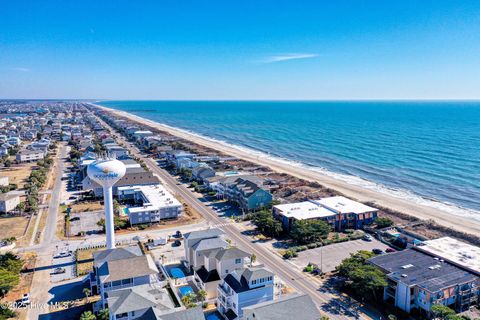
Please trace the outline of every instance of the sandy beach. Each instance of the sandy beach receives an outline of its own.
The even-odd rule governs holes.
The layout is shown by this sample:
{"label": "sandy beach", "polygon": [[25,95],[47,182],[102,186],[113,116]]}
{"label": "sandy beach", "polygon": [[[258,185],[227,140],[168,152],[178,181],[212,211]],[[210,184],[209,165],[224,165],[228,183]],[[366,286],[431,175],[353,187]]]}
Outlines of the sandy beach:
{"label": "sandy beach", "polygon": [[285,162],[270,158],[272,157],[254,155],[231,146],[208,139],[180,130],[125,112],[109,108],[94,104],[96,106],[120,116],[125,117],[133,121],[156,128],[172,135],[241,159],[264,166],[268,166],[273,170],[281,173],[285,173],[309,181],[314,181],[319,183],[326,187],[333,189],[353,199],[364,202],[373,202],[381,206],[426,220],[430,219],[435,221],[437,224],[463,232],[475,235],[480,235],[480,222],[475,220],[463,217],[429,206],[420,204],[404,199],[354,185],[345,182],[331,177],[319,172],[305,168],[294,166]]}

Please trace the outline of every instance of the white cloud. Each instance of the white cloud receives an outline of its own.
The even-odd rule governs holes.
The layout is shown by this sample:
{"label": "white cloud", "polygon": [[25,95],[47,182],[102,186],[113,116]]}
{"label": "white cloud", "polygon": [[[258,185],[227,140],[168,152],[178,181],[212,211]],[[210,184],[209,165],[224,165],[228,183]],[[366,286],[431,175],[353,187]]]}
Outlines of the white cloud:
{"label": "white cloud", "polygon": [[306,59],[318,57],[318,54],[306,53],[290,53],[288,54],[274,55],[266,58],[261,62],[266,63],[272,63],[285,61],[292,60]]}
{"label": "white cloud", "polygon": [[15,67],[10,69],[14,71],[25,72],[30,72],[31,70],[31,69],[23,67]]}

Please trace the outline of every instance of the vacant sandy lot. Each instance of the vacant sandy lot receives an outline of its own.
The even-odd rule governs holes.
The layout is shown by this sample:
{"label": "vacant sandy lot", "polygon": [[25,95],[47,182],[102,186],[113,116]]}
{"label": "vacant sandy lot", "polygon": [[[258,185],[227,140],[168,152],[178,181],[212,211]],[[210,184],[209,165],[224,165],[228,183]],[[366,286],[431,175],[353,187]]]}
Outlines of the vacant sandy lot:
{"label": "vacant sandy lot", "polygon": [[0,217],[0,238],[3,239],[3,238],[16,237],[17,239],[22,236],[26,227],[28,223],[28,217]]}
{"label": "vacant sandy lot", "polygon": [[7,176],[9,179],[9,183],[13,184],[17,184],[19,189],[22,189],[28,178],[32,169],[37,164],[33,163],[26,163],[24,164],[16,165],[9,168],[4,168],[0,169],[0,176]]}

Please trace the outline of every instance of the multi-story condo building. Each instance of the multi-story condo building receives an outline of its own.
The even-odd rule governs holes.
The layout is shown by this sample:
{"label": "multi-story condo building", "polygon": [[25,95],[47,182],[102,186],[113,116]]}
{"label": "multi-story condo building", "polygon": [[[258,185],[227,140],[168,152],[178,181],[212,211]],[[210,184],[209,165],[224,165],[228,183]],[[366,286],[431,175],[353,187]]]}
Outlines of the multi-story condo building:
{"label": "multi-story condo building", "polygon": [[376,219],[378,209],[360,203],[341,196],[337,196],[316,200],[310,200],[302,202],[277,205],[273,206],[273,215],[282,222],[284,230],[290,230],[294,221],[301,220],[321,220],[327,222],[335,229],[340,231],[348,228],[357,229],[372,223]]}
{"label": "multi-story condo building", "polygon": [[131,225],[138,224],[155,223],[161,220],[177,218],[182,213],[182,204],[169,192],[161,185],[149,185],[145,186],[139,185],[135,185],[131,186],[118,187],[117,193],[119,199],[129,199],[134,201],[136,205],[128,206],[125,211],[129,218]]}
{"label": "multi-story condo building", "polygon": [[435,240],[427,241],[422,245],[399,252],[377,256],[369,260],[369,263],[378,267],[387,274],[388,284],[384,291],[384,300],[390,301],[397,307],[409,313],[414,309],[429,315],[433,305],[440,304],[450,307],[456,311],[461,312],[478,303],[480,294],[480,248],[463,243],[451,238],[441,238]]}

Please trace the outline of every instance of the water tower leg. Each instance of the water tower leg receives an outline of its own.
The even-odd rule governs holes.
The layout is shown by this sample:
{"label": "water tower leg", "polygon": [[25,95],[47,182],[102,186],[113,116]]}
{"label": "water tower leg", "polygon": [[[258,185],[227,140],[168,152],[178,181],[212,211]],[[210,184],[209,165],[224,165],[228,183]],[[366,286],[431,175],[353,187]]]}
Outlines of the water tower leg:
{"label": "water tower leg", "polygon": [[105,218],[105,226],[107,246],[107,249],[111,249],[115,248],[114,222],[113,209],[112,187],[105,187],[103,191],[104,191]]}

